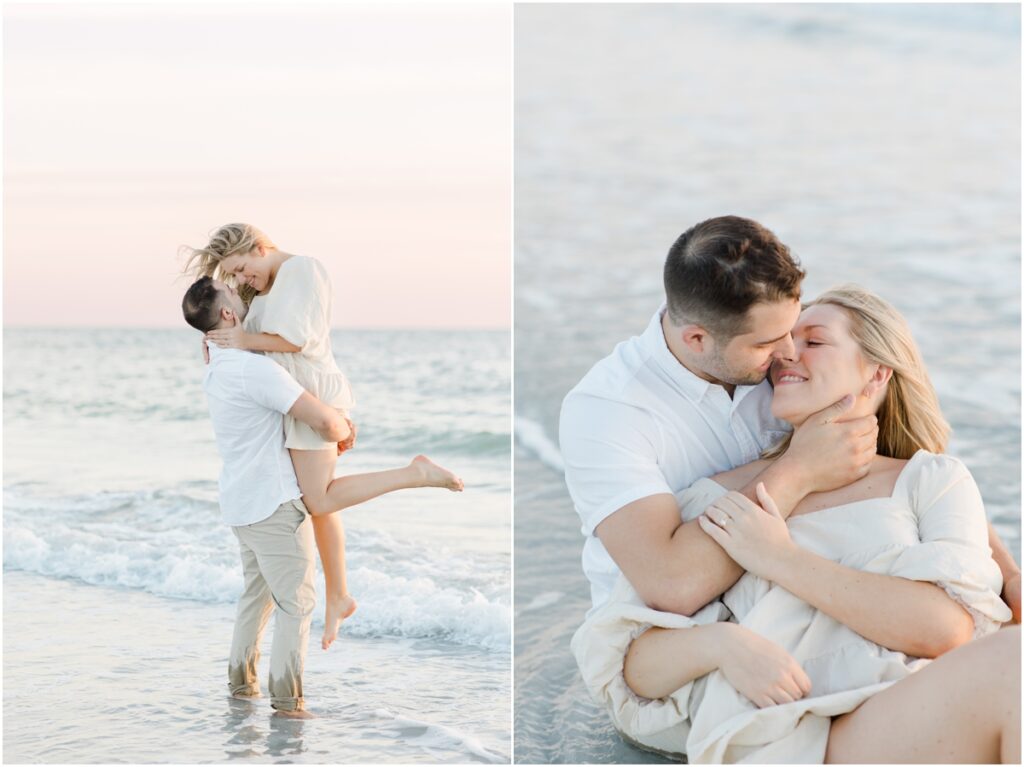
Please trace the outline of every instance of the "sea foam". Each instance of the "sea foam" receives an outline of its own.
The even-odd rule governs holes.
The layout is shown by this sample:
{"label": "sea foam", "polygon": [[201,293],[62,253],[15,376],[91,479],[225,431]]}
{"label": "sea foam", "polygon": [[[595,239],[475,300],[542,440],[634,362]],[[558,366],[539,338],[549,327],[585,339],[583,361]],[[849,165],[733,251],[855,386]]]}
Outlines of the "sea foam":
{"label": "sea foam", "polygon": [[[10,489],[4,495],[4,568],[103,586],[127,588],[169,598],[218,603],[234,603],[244,586],[236,539],[220,519],[215,502],[172,492],[104,493],[74,498],[38,498]],[[345,625],[345,632],[361,637],[390,636],[435,639],[507,653],[510,641],[510,597],[507,579],[507,563],[486,556],[439,551],[435,553],[418,543],[399,540],[380,531],[370,530],[348,539],[349,587],[359,601],[359,610]],[[317,574],[318,604],[323,605],[323,577]],[[318,608],[313,623],[322,626],[322,613]]]}

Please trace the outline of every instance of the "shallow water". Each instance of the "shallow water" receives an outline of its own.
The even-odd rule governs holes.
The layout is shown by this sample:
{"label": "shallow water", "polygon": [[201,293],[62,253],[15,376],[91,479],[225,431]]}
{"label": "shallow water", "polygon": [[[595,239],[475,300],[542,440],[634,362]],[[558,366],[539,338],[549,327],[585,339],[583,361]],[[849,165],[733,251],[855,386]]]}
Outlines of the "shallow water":
{"label": "shallow water", "polygon": [[4,758],[6,762],[58,763],[249,762],[300,763],[508,763],[508,674],[495,674],[494,653],[432,640],[341,638],[328,653],[311,647],[303,677],[307,706],[319,718],[305,722],[274,717],[267,697],[252,702],[231,700],[226,687],[227,646],[233,622],[232,606],[160,598],[121,588],[102,588],[8,571],[4,579]]}
{"label": "shallow water", "polygon": [[[207,728],[192,715],[210,708],[235,721],[220,699],[234,607],[243,582],[236,541],[218,513],[216,482],[220,467],[201,387],[202,369],[197,332],[186,330],[6,329],[4,336],[4,568],[6,592],[4,634],[14,642],[5,657],[5,692],[32,691],[39,666],[33,647],[64,631],[23,605],[38,603],[60,612],[61,589],[73,588],[75,607],[61,622],[76,636],[86,633],[95,656],[76,659],[75,695],[85,704],[117,692],[125,713],[142,704],[143,712],[96,740],[77,740],[62,709],[66,691],[54,687],[24,709],[5,698],[8,753],[43,761],[81,761],[224,760],[210,736],[173,738],[178,726]],[[393,331],[334,331],[333,347],[357,394],[358,444],[339,460],[338,474],[401,466],[421,451],[458,472],[467,483],[464,494],[426,488],[404,491],[345,510],[349,583],[360,609],[344,626],[340,646],[322,657],[317,639],[322,628],[323,581],[318,573],[309,673],[325,672],[314,687],[316,704],[346,727],[310,726],[299,754],[305,761],[473,761],[474,748],[498,760],[511,751],[509,718],[511,593],[509,336],[499,332]],[[144,660],[186,687],[148,709],[131,665],[117,660],[134,641],[147,641],[150,631],[168,632],[174,651]],[[230,758],[290,759],[274,732],[260,730],[267,739],[255,752],[239,751]],[[55,749],[66,734],[74,742],[42,759],[32,755],[31,738],[46,738]],[[245,717],[236,723],[238,738],[251,726]],[[182,652],[188,660],[180,669],[169,667]],[[166,756],[147,742],[147,729]]]}
{"label": "shallow water", "polygon": [[808,272],[804,294],[810,297],[839,282],[859,282],[890,300],[904,313],[915,333],[954,433],[949,451],[965,460],[981,487],[989,516],[1018,559],[1020,555],[1020,8],[994,5],[649,5],[519,6],[516,11],[515,288],[516,527],[515,538],[516,761],[524,762],[616,762],[661,761],[622,742],[582,687],[567,643],[591,603],[580,565],[579,521],[565,490],[557,446],[557,419],[562,397],[617,342],[642,332],[661,300],[661,269],[667,248],[684,229],[705,218],[730,213],[752,217],[771,227],[802,261]]}

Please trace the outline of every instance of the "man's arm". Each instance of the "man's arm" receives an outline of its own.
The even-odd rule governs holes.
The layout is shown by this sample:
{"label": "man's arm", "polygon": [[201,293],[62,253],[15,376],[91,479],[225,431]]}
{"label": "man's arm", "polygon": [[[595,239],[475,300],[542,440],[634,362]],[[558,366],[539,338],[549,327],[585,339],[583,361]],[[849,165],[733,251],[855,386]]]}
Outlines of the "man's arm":
{"label": "man's arm", "polygon": [[659,494],[634,501],[613,513],[598,525],[595,532],[614,561],[646,604],[655,609],[690,616],[726,590],[740,578],[744,571],[694,521],[683,524],[675,497],[670,494]]}
{"label": "man's arm", "polygon": [[989,545],[992,551],[992,555],[1002,574],[1003,580],[1003,592],[1001,596],[1010,608],[1013,615],[1013,623],[1021,623],[1021,570],[990,522],[988,528]]}
{"label": "man's arm", "polygon": [[288,411],[288,415],[308,425],[322,437],[326,442],[336,442],[346,439],[350,433],[349,426],[343,417],[334,409],[324,404],[307,391],[299,397]]}
{"label": "man's arm", "polygon": [[[658,494],[637,500],[615,511],[596,527],[595,532],[616,564],[647,604],[656,609],[690,615],[719,596],[738,580],[743,571],[700,527],[696,521],[683,523],[674,497],[669,494]],[[740,490],[753,495],[757,482],[763,482],[771,493],[778,492],[786,505],[784,517],[808,494],[845,485],[862,476],[873,458],[878,426],[873,416],[846,422],[836,421],[853,403],[841,401],[809,417],[794,437],[789,450]]]}

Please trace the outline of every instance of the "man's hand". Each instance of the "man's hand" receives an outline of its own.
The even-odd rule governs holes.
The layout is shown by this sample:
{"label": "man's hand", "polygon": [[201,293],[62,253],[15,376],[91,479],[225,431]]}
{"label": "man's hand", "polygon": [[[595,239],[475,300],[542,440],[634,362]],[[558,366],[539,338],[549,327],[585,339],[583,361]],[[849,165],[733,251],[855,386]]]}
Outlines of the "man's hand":
{"label": "man's hand", "polygon": [[338,456],[355,446],[357,429],[355,424],[349,419],[345,418],[347,424],[349,429],[349,435],[344,439],[337,443],[338,452]]}
{"label": "man's hand", "polygon": [[851,420],[842,420],[855,401],[853,395],[848,395],[840,401],[808,417],[806,421],[795,429],[790,446],[779,461],[789,463],[795,475],[802,478],[805,494],[829,491],[849,484],[865,476],[876,454],[878,433],[877,418],[871,415]]}
{"label": "man's hand", "polygon": [[1017,624],[1021,624],[1021,572],[1017,573],[1009,577],[1004,584],[1002,597],[1010,608],[1012,613],[1012,623]]}
{"label": "man's hand", "polygon": [[801,667],[791,655],[778,645],[746,628],[735,624],[727,624],[736,628],[727,633],[727,638],[723,645],[719,668],[732,686],[739,692],[760,708],[799,700],[811,692],[811,682]]}
{"label": "man's hand", "polygon": [[202,353],[205,364],[209,364],[210,360],[209,348],[207,342],[204,337],[201,344],[202,348]]}
{"label": "man's hand", "polygon": [[215,329],[208,331],[204,338],[205,341],[213,342],[221,348],[232,348],[245,350],[249,348],[247,335],[239,323],[231,327]]}
{"label": "man's hand", "polygon": [[731,491],[708,506],[698,521],[703,531],[724,549],[731,559],[747,571],[770,580],[795,546],[789,534],[788,528],[763,483],[758,483],[756,491],[763,508],[752,502],[742,493]]}

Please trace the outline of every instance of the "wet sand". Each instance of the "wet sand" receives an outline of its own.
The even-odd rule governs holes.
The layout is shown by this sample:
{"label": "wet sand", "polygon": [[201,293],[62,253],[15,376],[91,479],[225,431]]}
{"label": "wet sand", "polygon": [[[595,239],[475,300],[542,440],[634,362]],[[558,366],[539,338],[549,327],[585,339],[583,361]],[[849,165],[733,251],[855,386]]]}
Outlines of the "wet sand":
{"label": "wet sand", "polygon": [[[274,718],[267,696],[252,702],[231,700],[226,691],[226,666],[234,607],[222,604],[207,605],[9,571],[4,573],[4,761],[44,763],[261,762],[289,763],[509,762],[509,728],[493,712],[508,711],[509,685],[501,682],[486,692],[461,690],[459,672],[495,664],[494,654],[433,641],[352,639],[343,635],[329,652],[320,651],[318,633],[313,631],[304,678],[307,707],[320,718],[305,721]],[[264,697],[266,668],[274,622],[265,637],[261,671]]]}

